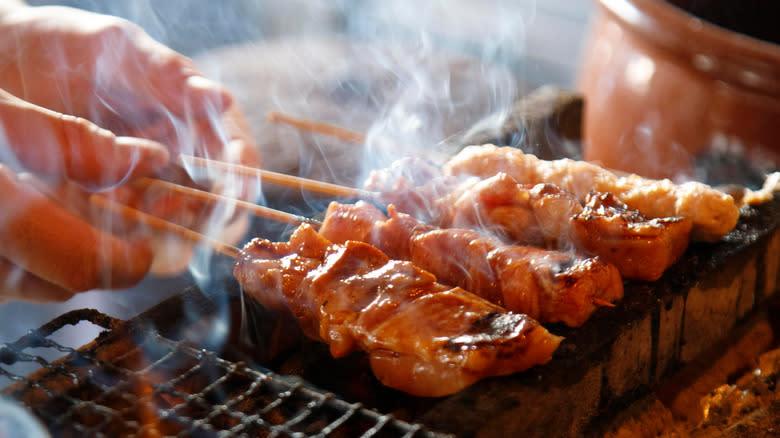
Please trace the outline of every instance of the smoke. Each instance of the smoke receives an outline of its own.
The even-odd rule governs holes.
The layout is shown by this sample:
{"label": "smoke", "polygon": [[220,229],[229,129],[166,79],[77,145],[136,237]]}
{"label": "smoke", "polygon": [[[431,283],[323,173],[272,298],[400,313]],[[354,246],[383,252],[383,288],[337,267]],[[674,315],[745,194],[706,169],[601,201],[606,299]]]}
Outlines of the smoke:
{"label": "smoke", "polygon": [[[444,153],[438,145],[442,140],[479,122],[500,125],[516,99],[541,82],[566,82],[549,74],[555,68],[541,62],[540,51],[548,50],[553,43],[539,36],[538,22],[546,5],[533,0],[447,1],[266,1],[216,2],[206,0],[169,2],[73,0],[59,3],[123,17],[136,23],[157,40],[194,59],[206,76],[228,86],[242,107],[259,148],[264,168],[357,187],[369,173],[407,155],[433,159]],[[121,42],[107,40],[93,71],[97,86],[88,109],[79,108],[66,82],[57,85],[62,112],[79,113],[107,128],[157,137],[178,152],[219,158],[207,145],[191,114],[175,114],[162,102],[140,104],[128,90],[139,91],[137,78],[118,75],[116,67],[123,63]],[[225,290],[215,279],[215,255],[206,247],[188,244],[170,236],[158,235],[157,240],[172,273],[187,265],[189,275],[211,297],[225,305]],[[225,202],[202,209],[182,207],[173,219],[215,238],[239,244],[253,236],[245,234],[249,220]],[[270,123],[265,115],[272,110],[329,122],[367,134],[365,145],[349,144]],[[185,167],[189,180],[230,197],[247,195],[247,180],[215,170]],[[232,139],[221,118],[221,110],[217,104],[208,110],[209,131],[214,133],[213,143],[226,147]],[[259,180],[248,181],[251,199],[264,203],[280,193],[277,188],[261,186]],[[104,295],[100,298],[114,303],[139,296],[137,287],[132,293]],[[50,45],[47,54],[57,64],[65,65],[64,50]],[[300,193],[308,212],[322,207],[322,200]],[[295,213],[306,209],[295,203],[281,206]],[[124,303],[119,306],[137,311],[136,304]],[[12,163],[15,157],[1,156],[3,163]],[[174,288],[158,296],[177,292]]]}
{"label": "smoke", "polygon": [[[458,130],[466,129],[478,120],[490,115],[505,113],[521,92],[514,72],[509,73],[508,68],[512,62],[522,58],[525,51],[525,22],[534,20],[536,1],[505,2],[501,1],[479,2],[459,2],[456,6],[450,2],[434,1],[422,3],[404,0],[396,2],[372,2],[354,15],[349,25],[352,34],[377,44],[403,48],[402,56],[389,56],[377,49],[374,63],[385,66],[398,80],[398,92],[384,104],[369,130],[369,137],[363,156],[367,169],[380,168],[404,156],[418,156],[437,152],[435,145]],[[452,122],[459,117],[467,119]],[[503,119],[498,116],[495,124]]]}

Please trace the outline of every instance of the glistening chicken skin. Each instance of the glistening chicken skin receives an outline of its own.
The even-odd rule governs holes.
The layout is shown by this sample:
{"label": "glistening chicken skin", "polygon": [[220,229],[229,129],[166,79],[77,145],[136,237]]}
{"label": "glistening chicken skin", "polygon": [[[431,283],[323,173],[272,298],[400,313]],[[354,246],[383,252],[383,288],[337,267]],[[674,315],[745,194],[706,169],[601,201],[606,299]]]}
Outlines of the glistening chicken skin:
{"label": "glistening chicken skin", "polygon": [[440,282],[462,287],[510,310],[527,314],[543,322],[562,322],[573,327],[581,326],[600,305],[617,301],[623,297],[623,283],[617,268],[597,257],[582,256],[566,252],[506,244],[497,239],[472,230],[451,228],[441,229],[425,224],[406,214],[396,211],[391,204],[388,208],[389,217],[368,203],[344,204],[332,202],[319,233],[333,242],[360,241],[370,243],[394,258],[408,260],[436,275]]}
{"label": "glistening chicken skin", "polygon": [[272,242],[257,238],[245,246],[233,272],[247,293],[262,302],[284,300],[300,323],[305,334],[328,344],[334,357],[341,357],[358,348],[369,354],[371,369],[384,385],[418,396],[442,396],[454,393],[482,378],[516,373],[549,361],[562,339],[550,333],[535,320],[524,314],[512,313],[461,288],[445,286],[436,282],[434,276],[409,262],[393,260],[370,244],[353,241],[334,245],[308,225],[301,225],[287,242]]}
{"label": "glistening chicken skin", "polygon": [[[446,228],[469,229],[494,236],[508,243],[571,251],[586,256],[594,255],[616,266],[624,279],[655,281],[682,255],[691,239],[693,220],[686,217],[647,217],[637,210],[630,208],[615,195],[592,190],[580,198],[552,183],[522,184],[503,171],[485,177],[432,176],[436,170],[414,161],[409,169],[400,169],[408,160],[399,160],[396,165],[372,172],[365,186],[382,194],[395,208],[416,218]],[[716,199],[731,198],[699,184],[687,184],[688,189],[703,190]],[[683,198],[680,203],[689,205],[679,211],[690,208],[691,198]],[[665,194],[667,204],[681,189],[676,192]],[[494,164],[508,165],[493,154]],[[492,148],[486,146],[475,150],[479,153]],[[657,188],[667,183],[655,182]],[[569,161],[573,167],[579,162]]]}
{"label": "glistening chicken skin", "polygon": [[610,193],[626,204],[628,208],[637,210],[647,218],[683,217],[692,221],[691,239],[699,241],[717,241],[735,227],[739,217],[739,210],[733,198],[704,184],[692,181],[677,185],[669,180],[653,180],[634,175],[620,175],[591,163],[566,159],[546,161],[515,148],[485,145],[466,147],[442,167],[443,177],[474,176],[485,178],[504,172],[520,184],[552,183],[573,194],[583,203],[590,192]]}

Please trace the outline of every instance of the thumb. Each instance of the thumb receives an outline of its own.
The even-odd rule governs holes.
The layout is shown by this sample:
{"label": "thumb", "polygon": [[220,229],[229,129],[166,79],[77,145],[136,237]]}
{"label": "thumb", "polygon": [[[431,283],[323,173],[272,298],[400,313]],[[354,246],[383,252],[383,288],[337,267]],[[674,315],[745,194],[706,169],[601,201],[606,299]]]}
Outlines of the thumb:
{"label": "thumb", "polygon": [[85,119],[59,113],[31,104],[0,89],[0,140],[22,166],[31,171],[53,176],[62,176],[90,186],[104,187],[116,184],[126,179],[152,173],[167,165],[169,155],[165,146],[150,140],[131,137],[118,137],[109,131],[101,128]]}

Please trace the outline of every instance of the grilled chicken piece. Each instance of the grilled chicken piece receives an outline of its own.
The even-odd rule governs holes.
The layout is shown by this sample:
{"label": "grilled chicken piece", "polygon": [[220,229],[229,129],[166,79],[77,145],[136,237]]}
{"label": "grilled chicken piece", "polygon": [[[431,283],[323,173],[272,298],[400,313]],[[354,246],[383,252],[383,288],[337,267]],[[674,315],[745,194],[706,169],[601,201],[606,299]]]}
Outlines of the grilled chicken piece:
{"label": "grilled chicken piece", "polygon": [[515,148],[486,145],[466,147],[442,167],[442,177],[465,176],[475,176],[486,178],[504,172],[522,184],[552,183],[573,194],[583,203],[591,191],[613,194],[630,208],[637,210],[643,215],[650,218],[683,217],[692,221],[691,239],[703,241],[717,241],[735,227],[739,216],[739,211],[732,197],[699,182],[687,182],[679,185],[667,180],[653,180],[634,175],[620,176],[608,170],[588,162],[565,159],[546,161]]}
{"label": "grilled chicken piece", "polygon": [[692,225],[691,220],[679,217],[671,218],[646,219],[637,211],[628,209],[626,205],[613,195],[593,193],[589,196],[584,211],[571,218],[570,233],[577,248],[588,253],[595,254],[607,261],[616,265],[624,277],[649,281],[655,281],[680,257],[687,248]]}
{"label": "grilled chicken piece", "polygon": [[439,222],[443,227],[452,227],[474,229],[498,236],[505,241],[523,245],[542,246],[558,249],[571,249],[571,242],[569,236],[569,219],[583,210],[582,205],[573,195],[552,184],[522,185],[508,175],[501,172],[460,191],[455,202],[449,202],[449,217],[442,218]]}
{"label": "grilled chicken piece", "polygon": [[393,257],[408,260],[434,274],[441,282],[462,287],[511,310],[527,314],[544,322],[561,322],[574,327],[582,325],[603,302],[615,302],[623,297],[622,281],[617,268],[594,257],[584,257],[569,253],[522,246],[507,245],[495,238],[486,236],[475,231],[460,229],[440,229],[421,223],[409,215],[397,211],[392,205],[388,207],[389,218],[369,203],[361,202],[349,205],[332,202],[328,208],[320,233],[329,240],[336,242],[355,240],[370,243]]}
{"label": "grilled chicken piece", "polygon": [[512,178],[505,174],[500,174],[479,182],[462,192],[450,206],[447,216],[441,218],[438,222],[442,227],[450,227],[470,229],[476,229],[499,237],[503,240],[524,245],[541,246],[545,244],[545,237],[534,211],[531,194],[528,186],[520,186]]}
{"label": "grilled chicken piece", "polygon": [[448,229],[441,229],[414,236],[412,241],[411,260],[419,266],[436,274],[445,282],[471,287],[474,292],[511,310],[527,314],[543,322],[561,322],[572,327],[580,327],[604,302],[613,303],[623,298],[623,283],[617,268],[594,257],[584,257],[562,251],[552,251],[526,246],[505,245],[495,240],[485,238],[475,231]]}
{"label": "grilled chicken piece", "polygon": [[582,204],[570,193],[553,184],[536,184],[530,189],[531,203],[534,213],[548,247],[562,249],[572,249],[573,244],[569,235],[570,219],[582,211]]}
{"label": "grilled chicken piece", "polygon": [[460,288],[453,288],[437,283],[434,276],[408,262],[391,260],[382,252],[366,243],[351,241],[344,244],[332,244],[307,225],[301,225],[287,243],[275,243],[257,238],[245,246],[234,270],[235,276],[249,294],[263,301],[270,299],[284,300],[300,322],[305,334],[328,344],[334,357],[341,357],[358,348],[369,354],[372,371],[383,384],[418,396],[442,396],[454,393],[482,378],[515,373],[549,361],[561,340],[528,316],[510,312]]}

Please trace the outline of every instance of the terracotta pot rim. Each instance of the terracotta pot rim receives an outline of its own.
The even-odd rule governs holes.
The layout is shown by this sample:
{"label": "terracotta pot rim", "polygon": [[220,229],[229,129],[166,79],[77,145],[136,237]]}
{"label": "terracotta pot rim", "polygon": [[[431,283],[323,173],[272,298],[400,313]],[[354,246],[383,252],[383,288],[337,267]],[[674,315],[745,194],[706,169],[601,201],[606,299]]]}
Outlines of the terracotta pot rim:
{"label": "terracotta pot rim", "polygon": [[780,94],[780,45],[733,31],[705,21],[664,0],[596,0],[599,5],[616,19],[625,29],[642,35],[643,40],[662,46],[690,60],[696,69],[743,88],[747,88],[763,94]]}

